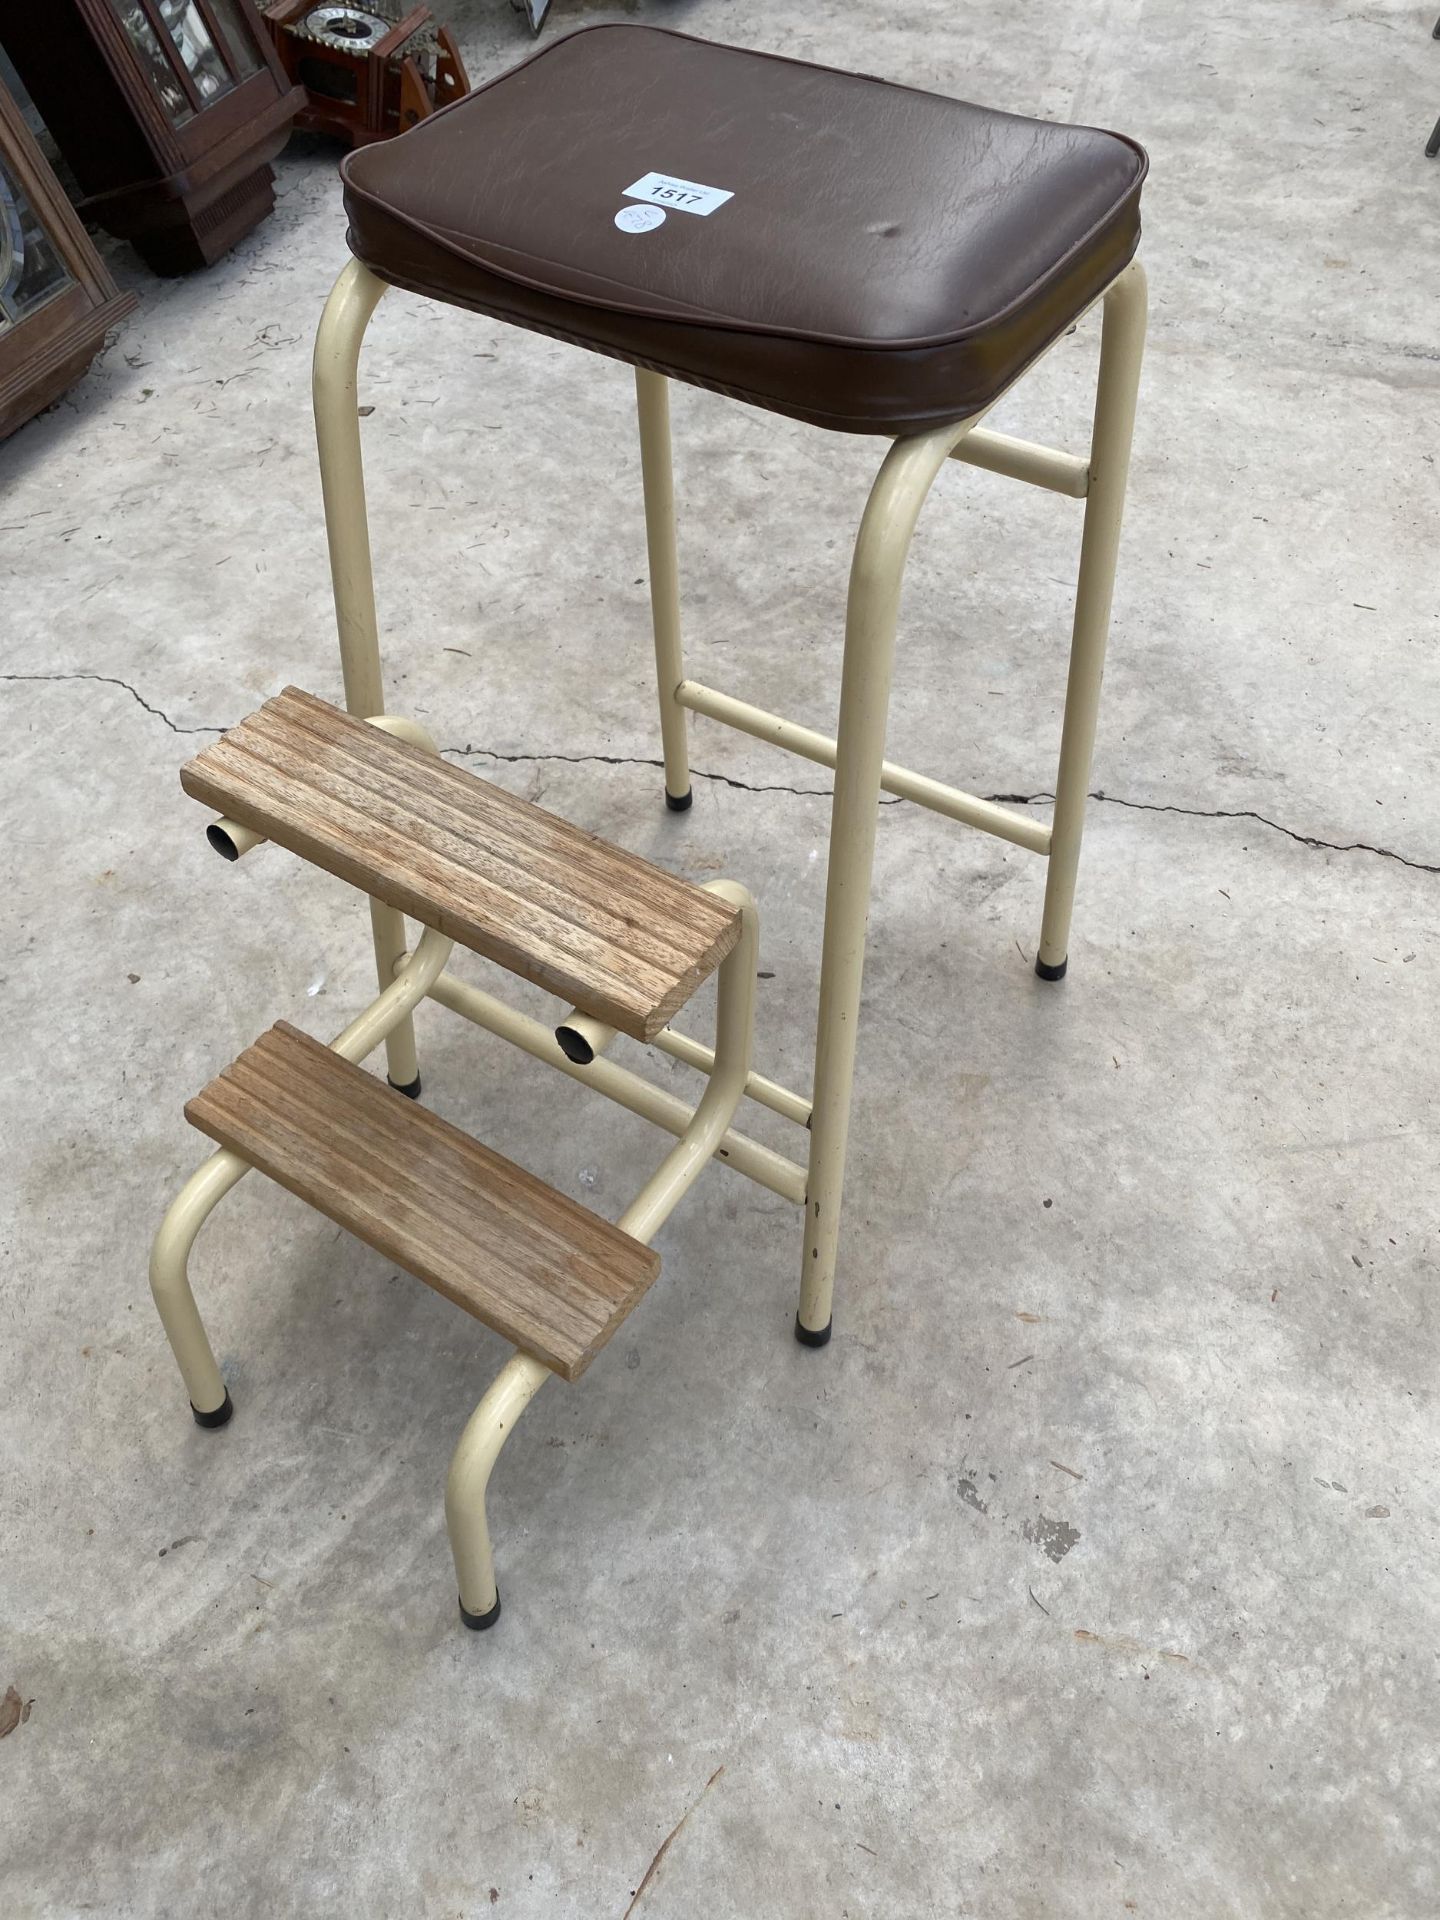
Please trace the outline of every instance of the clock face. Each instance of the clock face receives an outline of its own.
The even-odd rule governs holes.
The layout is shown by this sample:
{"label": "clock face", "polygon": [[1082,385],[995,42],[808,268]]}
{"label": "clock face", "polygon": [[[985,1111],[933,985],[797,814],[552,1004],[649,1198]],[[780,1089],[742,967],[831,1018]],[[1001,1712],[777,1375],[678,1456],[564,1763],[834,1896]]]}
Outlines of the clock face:
{"label": "clock face", "polygon": [[309,37],[325,45],[351,52],[362,53],[377,45],[395,24],[372,12],[348,5],[321,5],[308,12],[299,23],[301,30]]}

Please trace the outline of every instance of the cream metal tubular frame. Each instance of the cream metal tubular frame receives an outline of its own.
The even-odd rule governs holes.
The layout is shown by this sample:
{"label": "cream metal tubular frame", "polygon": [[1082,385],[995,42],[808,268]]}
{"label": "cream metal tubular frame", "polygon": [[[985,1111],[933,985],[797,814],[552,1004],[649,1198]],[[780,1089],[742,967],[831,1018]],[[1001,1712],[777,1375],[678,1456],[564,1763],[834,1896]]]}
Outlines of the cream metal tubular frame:
{"label": "cream metal tubular frame", "polygon": [[[579,1064],[565,1053],[552,1030],[479,987],[445,971],[430,990],[430,998],[660,1128],[680,1137],[690,1124],[694,1110],[674,1094],[597,1054],[589,1064]],[[716,1159],[797,1207],[804,1202],[807,1167],[731,1129],[716,1148]]]}
{"label": "cream metal tubular frame", "polygon": [[[363,338],[387,286],[353,259],[341,272],[327,303],[317,336],[313,367],[314,410],[343,681],[348,710],[426,746],[434,744],[405,729],[414,725],[383,713],[383,686],[359,424],[358,365]],[[661,685],[678,685],[683,678],[668,393],[665,377],[636,369],[657,666]],[[558,1066],[551,1033],[486,993],[448,974],[436,999]],[[690,1112],[684,1103],[621,1068],[609,1068],[591,1082],[673,1133],[682,1133]],[[719,1155],[797,1204],[803,1195],[803,1173],[794,1173],[794,1162],[732,1134]],[[690,803],[686,713],[674,700],[661,697],[667,800],[678,811]],[[382,984],[393,978],[407,951],[403,915],[372,899],[370,906],[378,972]],[[419,1092],[419,1074],[412,1022],[406,1020],[387,1041],[388,1078],[402,1091]],[[746,1086],[749,1097],[799,1124],[809,1124],[810,1101],[754,1073]],[[714,1055],[695,1040],[666,1032],[655,1044],[703,1072],[710,1072]],[[212,843],[228,857],[241,857],[259,838],[232,822],[213,822]]]}
{"label": "cream metal tubular frame", "polygon": [[[313,399],[326,526],[346,704],[351,713],[368,720],[385,712],[358,411],[358,359],[362,339],[387,285],[354,260],[342,272],[329,299],[318,331],[313,363]],[[395,909],[371,899],[370,912],[378,978],[382,988],[393,979],[395,966],[407,949],[404,917]],[[415,1097],[421,1088],[413,1024],[408,1018],[387,1039],[387,1073],[392,1086]]]}
{"label": "cream metal tubular frame", "polygon": [[[618,1036],[617,1030],[575,1008],[555,1030],[555,1038],[569,1059],[581,1066],[588,1066],[596,1056],[606,1053]],[[744,1089],[745,1096],[804,1127],[810,1125],[811,1101],[751,1070]],[[648,1044],[707,1075],[714,1069],[715,1051],[672,1028],[666,1028]]]}
{"label": "cream metal tubular frame", "polygon": [[635,378],[655,650],[667,803],[672,811],[685,811],[692,803],[686,717],[675,702],[674,691],[684,676],[683,664],[668,380],[662,375],[637,366]]}
{"label": "cream metal tubular frame", "polygon": [[[1146,279],[1141,263],[1134,259],[1096,303],[1103,308],[1101,348],[1089,458],[1014,438],[970,422],[948,457],[1020,482],[1086,502],[1053,822],[1048,825],[889,761],[882,761],[880,789],[1048,858],[1051,862],[1036,970],[1047,980],[1063,976],[1111,605],[1146,324]],[[641,400],[641,445],[652,575],[664,598],[654,611],[668,792],[676,731],[675,708],[698,713],[820,765],[834,768],[841,746],[834,738],[685,676],[680,644],[668,403],[655,389],[667,386],[662,375],[636,373]],[[656,571],[655,554],[664,555],[663,571]],[[929,435],[894,444],[918,444]]]}
{"label": "cream metal tubular frame", "polygon": [[1135,260],[1106,292],[1085,510],[1041,936],[1036,966],[1043,978],[1058,979],[1065,973],[1075,888],[1108,634],[1147,321],[1147,286],[1143,267]]}
{"label": "cream metal tubular frame", "polygon": [[[996,804],[882,760],[880,786],[885,791],[1043,855],[1050,850],[1051,828]],[[833,769],[837,759],[837,742],[811,729],[687,679],[679,684],[675,696],[680,705],[718,720],[732,728],[781,747],[794,754]]]}
{"label": "cream metal tubular frame", "polygon": [[848,595],[825,913],[808,1186],[797,1337],[806,1345],[828,1342],[853,1081],[873,860],[899,607],[905,565],[916,522],[939,470],[974,424],[968,421],[893,443],[871,490],[855,546]]}
{"label": "cream metal tubular frame", "polygon": [[[600,1089],[680,1137],[617,1223],[622,1230],[648,1245],[713,1158],[744,1158],[737,1150],[747,1147],[759,1170],[772,1161],[775,1169],[764,1182],[799,1205],[805,1170],[731,1133],[730,1124],[749,1083],[758,956],[758,916],[752,896],[736,883],[718,880],[705,888],[741,909],[741,937],[720,966],[715,1046],[709,1054],[709,1083],[695,1110],[661,1093],[662,1109],[648,1112],[643,1101],[610,1091],[603,1071],[621,1073],[596,1057],[597,1075],[566,1057],[550,1034],[551,1055],[536,1046],[528,1028],[544,1034],[538,1022],[513,1014],[514,1027],[490,1016],[477,1021],[578,1079],[601,1080]],[[486,1504],[489,1476],[516,1421],[550,1373],[541,1362],[517,1350],[488,1389],[460,1436],[446,1477],[445,1510],[465,1625],[478,1630],[491,1626],[500,1614]],[[222,1148],[197,1169],[171,1204],[153,1243],[150,1271],[152,1293],[199,1425],[216,1428],[227,1422],[234,1410],[188,1282],[188,1260],[199,1231],[220,1200],[253,1168],[242,1157]],[[414,953],[398,962],[392,984],[330,1044],[333,1050],[356,1065],[392,1034],[425,996],[447,1001],[442,985],[453,942],[427,928]],[[377,723],[433,752],[433,741],[418,724],[384,716]],[[646,1088],[639,1076],[621,1074],[622,1079]],[[463,998],[456,1010],[477,1018]]]}
{"label": "cream metal tubular frame", "polygon": [[[751,1052],[758,945],[758,920],[753,899],[743,887],[722,880],[706,888],[742,909],[742,936],[722,964],[718,983],[715,1064],[708,1086],[684,1133],[618,1221],[619,1228],[647,1246],[721,1146],[745,1088]],[[467,1422],[452,1457],[446,1484],[445,1515],[457,1576],[462,1621],[472,1629],[485,1630],[499,1618],[500,1605],[487,1512],[488,1483],[497,1459],[519,1416],[548,1377],[549,1369],[530,1356],[516,1351],[499,1374]]]}
{"label": "cream metal tubular frame", "polygon": [[1090,464],[1080,457],[982,428],[972,432],[950,456],[963,463],[1075,498],[1084,498],[1089,490]]}
{"label": "cream metal tubular frame", "polygon": [[[878,800],[885,789],[1050,859],[1037,972],[1058,980],[1065,967],[1145,331],[1146,287],[1143,267],[1133,260],[1106,292],[1091,448],[1088,460],[982,428],[977,417],[893,443],[870,494],[852,564],[839,718],[835,740],[686,678],[683,663],[667,379],[637,368],[636,385],[667,799],[676,808],[690,804],[687,710],[697,711],[836,770],[813,1101],[751,1074],[749,1096],[797,1121],[810,1109],[807,1222],[798,1335],[813,1345],[828,1339]],[[885,760],[883,755],[900,591],[914,522],[936,476],[948,457],[1086,502],[1053,822],[1049,827]],[[354,261],[341,274],[322,321],[315,357],[315,404],[342,662],[350,710],[374,717],[383,703],[358,420],[357,355],[385,283]],[[679,1134],[691,1116],[684,1104],[598,1056],[588,1068],[566,1059],[554,1037],[476,988],[444,974],[431,996]],[[794,1164],[731,1132],[717,1153],[767,1186],[792,1198]],[[380,977],[389,979],[404,958],[402,916],[372,903]],[[406,1021],[389,1040],[392,1082],[416,1070],[412,1029]],[[699,1043],[671,1034],[657,1043],[704,1072],[714,1068]]]}
{"label": "cream metal tubular frame", "polygon": [[[649,524],[653,579],[657,551],[665,556],[664,609],[656,605],[657,658],[669,789],[674,710],[695,711],[836,771],[816,1053],[804,1254],[797,1336],[815,1346],[828,1340],[878,799],[885,790],[1048,858],[1050,864],[1036,971],[1051,981],[1064,975],[1146,326],[1146,281],[1142,265],[1134,259],[1106,291],[1089,459],[991,431],[973,420],[894,442],[872,489],[857,541],[851,576],[837,738],[833,738],[684,676],[677,621],[669,618],[674,582],[675,519],[669,461],[668,409],[662,411],[653,373],[636,376],[642,396],[641,439],[647,513],[659,502],[659,525]],[[1086,502],[1054,813],[1049,826],[890,762],[883,755],[899,599],[909,544],[925,496],[947,458]]]}

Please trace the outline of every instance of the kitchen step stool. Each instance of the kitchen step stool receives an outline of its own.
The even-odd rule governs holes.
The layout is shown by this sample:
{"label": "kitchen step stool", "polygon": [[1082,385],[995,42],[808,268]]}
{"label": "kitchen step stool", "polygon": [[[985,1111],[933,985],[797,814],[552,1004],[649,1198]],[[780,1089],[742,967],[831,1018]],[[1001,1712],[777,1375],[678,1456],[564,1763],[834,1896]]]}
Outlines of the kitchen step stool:
{"label": "kitchen step stool", "polygon": [[[390,984],[327,1048],[281,1022],[244,1052],[186,1107],[187,1118],[221,1148],[187,1183],[165,1216],[151,1255],[151,1288],[200,1426],[222,1427],[234,1411],[188,1285],[188,1256],[204,1219],[249,1169],[257,1168],[490,1327],[516,1349],[466,1425],[449,1469],[445,1507],[466,1626],[487,1628],[500,1614],[484,1500],[491,1468],[519,1413],[550,1374],[576,1380],[655,1279],[661,1264],[648,1243],[714,1155],[731,1153],[729,1125],[749,1075],[758,934],[754,902],[733,882],[696,887],[440,759],[423,728],[393,716],[363,722],[289,687],[182,769],[183,789],[218,812],[208,838],[230,860],[271,839],[425,927],[413,953],[398,955]],[[613,1226],[368,1074],[358,1066],[429,995],[680,1135],[675,1147]],[[695,1110],[600,1057],[619,1031],[641,1041],[663,1040],[670,1019],[718,969],[716,1048],[700,1049],[710,1082]],[[558,996],[572,1007],[553,1033],[444,971],[455,941]],[[784,1161],[753,1146],[741,1159],[794,1199]]]}
{"label": "kitchen step stool", "polygon": [[[352,260],[336,284],[317,339],[314,395],[347,705],[362,717],[384,711],[357,413],[358,351],[388,285],[559,338],[634,365],[667,803],[678,812],[691,804],[686,714],[700,713],[835,771],[813,1097],[751,1075],[748,1096],[810,1129],[801,1181],[805,1223],[797,1338],[815,1347],[829,1340],[879,792],[895,794],[1045,857],[1049,867],[1035,972],[1049,982],[1064,976],[1145,331],[1145,277],[1136,257],[1145,153],[1116,133],[1032,120],[856,75],[649,28],[610,24],[573,33],[395,140],[352,153],[342,164]],[[900,596],[910,540],[931,486],[951,458],[1085,503],[1053,821],[1049,824],[889,762],[883,757]],[[891,439],[865,509],[852,562],[835,738],[687,677],[682,656],[668,401],[671,377],[831,431]],[[1086,458],[990,430],[981,422],[1007,391],[1097,303],[1104,311],[1092,438]],[[399,915],[377,906],[374,930],[382,982],[405,942]],[[412,1030],[402,1021],[389,1038],[390,1079],[404,1086],[418,1074]],[[562,483],[576,480],[568,445]]]}

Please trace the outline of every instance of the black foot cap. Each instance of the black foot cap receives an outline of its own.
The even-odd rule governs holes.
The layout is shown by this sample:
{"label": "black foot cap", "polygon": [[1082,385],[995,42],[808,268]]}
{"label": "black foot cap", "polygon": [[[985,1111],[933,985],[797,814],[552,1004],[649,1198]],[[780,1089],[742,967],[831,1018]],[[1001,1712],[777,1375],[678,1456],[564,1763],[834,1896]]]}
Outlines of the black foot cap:
{"label": "black foot cap", "polygon": [[822,1329],[812,1330],[803,1325],[797,1312],[795,1324],[795,1337],[800,1344],[813,1348],[825,1347],[831,1340],[833,1327],[833,1316]]}
{"label": "black foot cap", "polygon": [[404,1085],[400,1085],[387,1078],[387,1084],[393,1089],[409,1099],[416,1100],[420,1097],[422,1086],[422,1079],[418,1074],[413,1081]]}
{"label": "black foot cap", "polygon": [[1068,957],[1056,965],[1052,965],[1037,958],[1035,965],[1035,972],[1040,979],[1051,982],[1059,981],[1065,977],[1068,965]]}
{"label": "black foot cap", "polygon": [[206,1429],[215,1429],[225,1426],[230,1420],[234,1411],[233,1403],[227,1388],[224,1400],[218,1408],[206,1413],[192,1406],[192,1414],[197,1425]]}
{"label": "black foot cap", "polygon": [[687,789],[683,795],[678,797],[670,793],[667,788],[665,796],[667,808],[673,812],[683,812],[689,810],[693,803],[693,789]]}
{"label": "black foot cap", "polygon": [[475,1614],[467,1610],[462,1599],[459,1603],[460,1616],[465,1627],[473,1631],[483,1631],[493,1626],[500,1619],[501,1603],[497,1591],[497,1597],[493,1606],[487,1613]]}

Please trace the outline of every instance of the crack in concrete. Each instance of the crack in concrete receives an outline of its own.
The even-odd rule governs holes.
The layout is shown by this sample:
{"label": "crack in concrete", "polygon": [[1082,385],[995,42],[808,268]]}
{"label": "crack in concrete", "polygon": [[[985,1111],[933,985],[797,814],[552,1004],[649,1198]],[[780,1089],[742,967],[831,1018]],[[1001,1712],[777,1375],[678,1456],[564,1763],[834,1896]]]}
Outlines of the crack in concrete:
{"label": "crack in concrete", "polygon": [[[1094,789],[1086,796],[1093,801],[1133,810],[1173,814],[1189,818],[1252,821],[1311,850],[1366,853],[1423,873],[1440,874],[1440,864],[1418,861],[1389,848],[1362,841],[1338,843],[1302,833],[1251,809],[1206,809],[1125,798]],[[457,758],[484,758],[508,764],[535,763],[595,764],[663,769],[664,761],[657,757],[609,755],[598,753],[504,753],[467,744],[463,747],[442,747],[441,754]],[[181,726],[144,698],[134,686],[117,676],[79,670],[47,673],[0,673],[0,682],[52,682],[85,681],[122,688],[145,711],[178,735],[222,734],[230,728],[212,725]],[[692,767],[692,777],[751,793],[784,793],[800,797],[829,798],[833,789],[752,783],[718,772]],[[977,796],[994,805],[1026,806],[1054,801],[1052,791],[1030,793],[999,793]],[[881,795],[880,806],[904,804],[902,796]]]}
{"label": "crack in concrete", "polygon": [[1190,808],[1170,803],[1153,803],[1122,798],[1097,790],[1088,797],[1098,801],[1135,810],[1172,813],[1196,818],[1246,820],[1254,821],[1310,849],[1334,851],[1344,853],[1360,851],[1395,862],[1416,871],[1433,874],[1440,873],[1440,864],[1421,862],[1386,847],[1359,841],[1336,843],[1301,833],[1253,810],[1211,809]]}
{"label": "crack in concrete", "polygon": [[115,676],[79,670],[49,673],[0,673],[0,682],[57,682],[86,681],[118,687],[126,691],[145,712],[157,718],[177,735],[193,735],[225,732],[225,728],[209,726],[180,726],[173,722],[167,714],[147,701],[132,684]]}
{"label": "crack in concrete", "polygon": [[[622,756],[593,753],[582,754],[546,753],[506,753],[468,745],[464,747],[441,747],[440,754],[460,758],[481,757],[509,764],[530,763],[602,764],[613,766],[641,766],[663,770],[664,762],[660,757]],[[833,790],[804,788],[783,784],[762,784],[750,783],[728,775],[691,766],[692,777],[722,784],[736,790],[755,793],[785,793],[802,797],[830,797]],[[882,796],[881,805],[901,804],[899,796]]]}

